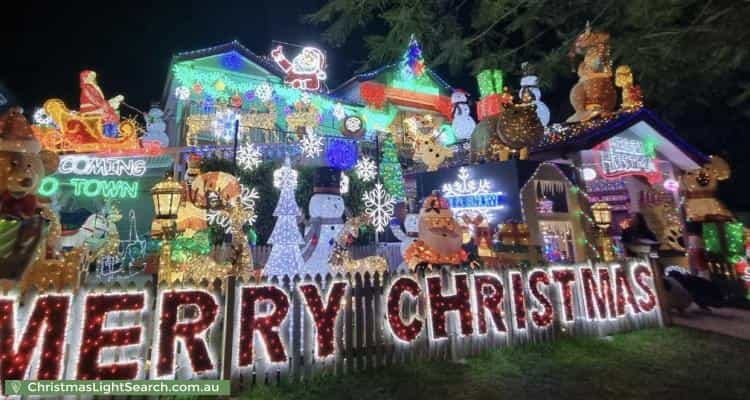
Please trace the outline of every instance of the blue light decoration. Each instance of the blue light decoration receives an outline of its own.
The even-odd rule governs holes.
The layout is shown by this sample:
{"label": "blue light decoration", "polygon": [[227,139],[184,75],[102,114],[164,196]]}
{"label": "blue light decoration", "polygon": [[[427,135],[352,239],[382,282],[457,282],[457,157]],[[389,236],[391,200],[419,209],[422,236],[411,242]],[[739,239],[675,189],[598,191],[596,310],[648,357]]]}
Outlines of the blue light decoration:
{"label": "blue light decoration", "polygon": [[243,64],[242,58],[238,52],[234,51],[230,51],[230,52],[223,54],[220,59],[220,63],[223,68],[233,71],[237,71],[241,69]]}
{"label": "blue light decoration", "polygon": [[506,194],[504,192],[492,190],[492,183],[486,179],[472,179],[469,169],[466,167],[460,167],[458,173],[457,179],[453,182],[443,184],[441,192],[453,210],[456,216],[459,217],[466,215],[472,218],[478,215],[482,215],[486,221],[491,221],[495,220],[495,213],[506,208],[508,201]]}
{"label": "blue light decoration", "polygon": [[425,70],[425,65],[420,44],[412,33],[410,39],[408,48],[403,57],[401,64],[401,72],[405,79],[412,79],[416,77],[421,77]]}
{"label": "blue light decoration", "polygon": [[500,192],[494,193],[471,194],[445,197],[452,209],[495,208],[502,208],[506,202],[506,197]]}
{"label": "blue light decoration", "polygon": [[343,171],[351,169],[357,163],[357,147],[355,142],[343,139],[330,139],[327,146],[326,153],[326,159],[329,166]]}

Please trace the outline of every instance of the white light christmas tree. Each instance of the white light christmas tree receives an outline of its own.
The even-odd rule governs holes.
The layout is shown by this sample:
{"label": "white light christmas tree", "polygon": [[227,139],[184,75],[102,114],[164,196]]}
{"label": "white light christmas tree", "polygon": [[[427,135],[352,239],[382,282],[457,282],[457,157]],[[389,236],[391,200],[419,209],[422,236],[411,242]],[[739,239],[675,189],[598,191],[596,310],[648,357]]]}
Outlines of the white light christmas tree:
{"label": "white light christmas tree", "polygon": [[301,150],[305,157],[310,158],[314,158],[321,154],[323,147],[323,137],[319,136],[312,129],[301,139],[300,144]]}
{"label": "white light christmas tree", "polygon": [[371,221],[377,232],[384,232],[384,228],[389,225],[392,216],[394,212],[395,199],[388,193],[380,182],[377,182],[372,190],[363,194],[363,200],[365,204],[365,211]]}
{"label": "white light christmas tree", "polygon": [[259,149],[255,145],[251,143],[247,143],[240,147],[237,153],[237,162],[241,168],[247,171],[251,171],[260,165],[262,160],[262,155]]}
{"label": "white light christmas tree", "polygon": [[375,162],[369,158],[363,155],[358,161],[355,167],[356,175],[357,173],[358,178],[365,182],[369,182],[373,180],[377,173],[377,168]]}
{"label": "white light christmas tree", "polygon": [[297,182],[297,172],[291,168],[289,159],[287,157],[284,166],[274,172],[274,185],[281,189],[280,197],[273,215],[277,217],[276,223],[268,241],[272,247],[271,252],[265,266],[264,273],[269,276],[278,275],[293,275],[299,273],[304,263],[301,252],[300,247],[304,242],[297,224],[297,217],[301,214],[295,198],[294,192]]}

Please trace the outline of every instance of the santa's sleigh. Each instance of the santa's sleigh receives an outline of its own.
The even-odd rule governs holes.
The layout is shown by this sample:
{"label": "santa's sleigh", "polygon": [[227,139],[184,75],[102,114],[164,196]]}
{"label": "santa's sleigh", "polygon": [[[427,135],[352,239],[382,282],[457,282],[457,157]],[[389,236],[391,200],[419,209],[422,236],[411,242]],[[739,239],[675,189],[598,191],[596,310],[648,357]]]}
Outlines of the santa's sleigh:
{"label": "santa's sleigh", "polygon": [[139,148],[136,125],[132,121],[124,120],[118,124],[119,137],[109,137],[104,135],[104,126],[101,116],[95,115],[82,115],[67,108],[62,100],[52,99],[45,102],[44,110],[56,124],[59,128],[59,132],[44,132],[42,140],[48,149],[63,152],[71,151],[82,152],[96,152],[106,150],[133,150]]}

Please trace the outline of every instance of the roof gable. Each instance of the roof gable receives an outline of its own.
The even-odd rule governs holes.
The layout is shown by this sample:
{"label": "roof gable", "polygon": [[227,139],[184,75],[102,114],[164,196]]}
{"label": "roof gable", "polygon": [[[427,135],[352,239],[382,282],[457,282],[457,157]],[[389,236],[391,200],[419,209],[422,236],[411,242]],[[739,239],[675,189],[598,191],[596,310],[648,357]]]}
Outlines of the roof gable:
{"label": "roof gable", "polygon": [[643,108],[633,112],[622,113],[607,121],[588,129],[581,130],[577,126],[571,125],[570,130],[579,129],[580,131],[567,136],[561,135],[545,135],[545,140],[531,151],[535,159],[548,159],[569,153],[590,149],[603,142],[617,135],[627,132],[642,140],[648,139],[656,141],[656,151],[683,170],[693,170],[708,161],[708,157],[680,137],[675,131],[648,109]]}

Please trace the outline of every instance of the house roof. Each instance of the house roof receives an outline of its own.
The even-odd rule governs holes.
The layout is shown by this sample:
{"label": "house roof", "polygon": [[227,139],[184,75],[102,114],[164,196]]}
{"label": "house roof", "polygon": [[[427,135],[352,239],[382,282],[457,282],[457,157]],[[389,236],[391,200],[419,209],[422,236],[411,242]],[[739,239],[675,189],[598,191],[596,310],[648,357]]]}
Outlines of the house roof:
{"label": "house roof", "polygon": [[168,74],[162,97],[162,105],[164,105],[170,94],[169,92],[172,78],[172,68],[176,63],[198,59],[227,53],[233,51],[266,70],[271,74],[283,79],[286,74],[273,61],[266,57],[257,55],[235,39],[229,42],[210,47],[191,51],[185,51],[177,53],[173,56],[166,74]]}
{"label": "house roof", "polygon": [[[329,92],[331,94],[335,96],[339,93],[344,92],[353,85],[359,83],[374,80],[384,73],[399,67],[400,63],[392,63],[367,72],[360,73],[355,75]],[[445,81],[440,75],[430,68],[426,68],[425,72],[427,73],[429,77],[435,81],[442,89],[450,92],[453,90],[452,86]]]}
{"label": "house roof", "polygon": [[259,56],[247,48],[235,39],[230,42],[202,49],[177,53],[172,60],[172,64],[178,62],[196,59],[226,53],[231,51],[235,51],[249,60],[263,67],[273,74],[281,78],[285,77],[285,73],[277,66],[275,62],[264,56]]}
{"label": "house roof", "polygon": [[590,149],[602,142],[625,131],[629,131],[641,138],[651,135],[655,135],[661,138],[658,151],[667,155],[670,160],[685,170],[695,169],[708,161],[708,157],[683,139],[665,122],[648,109],[642,108],[633,112],[623,112],[590,127],[584,127],[579,124],[562,125],[562,129],[570,131],[565,135],[546,135],[542,143],[531,150],[531,154],[537,159],[548,159],[569,153]]}

